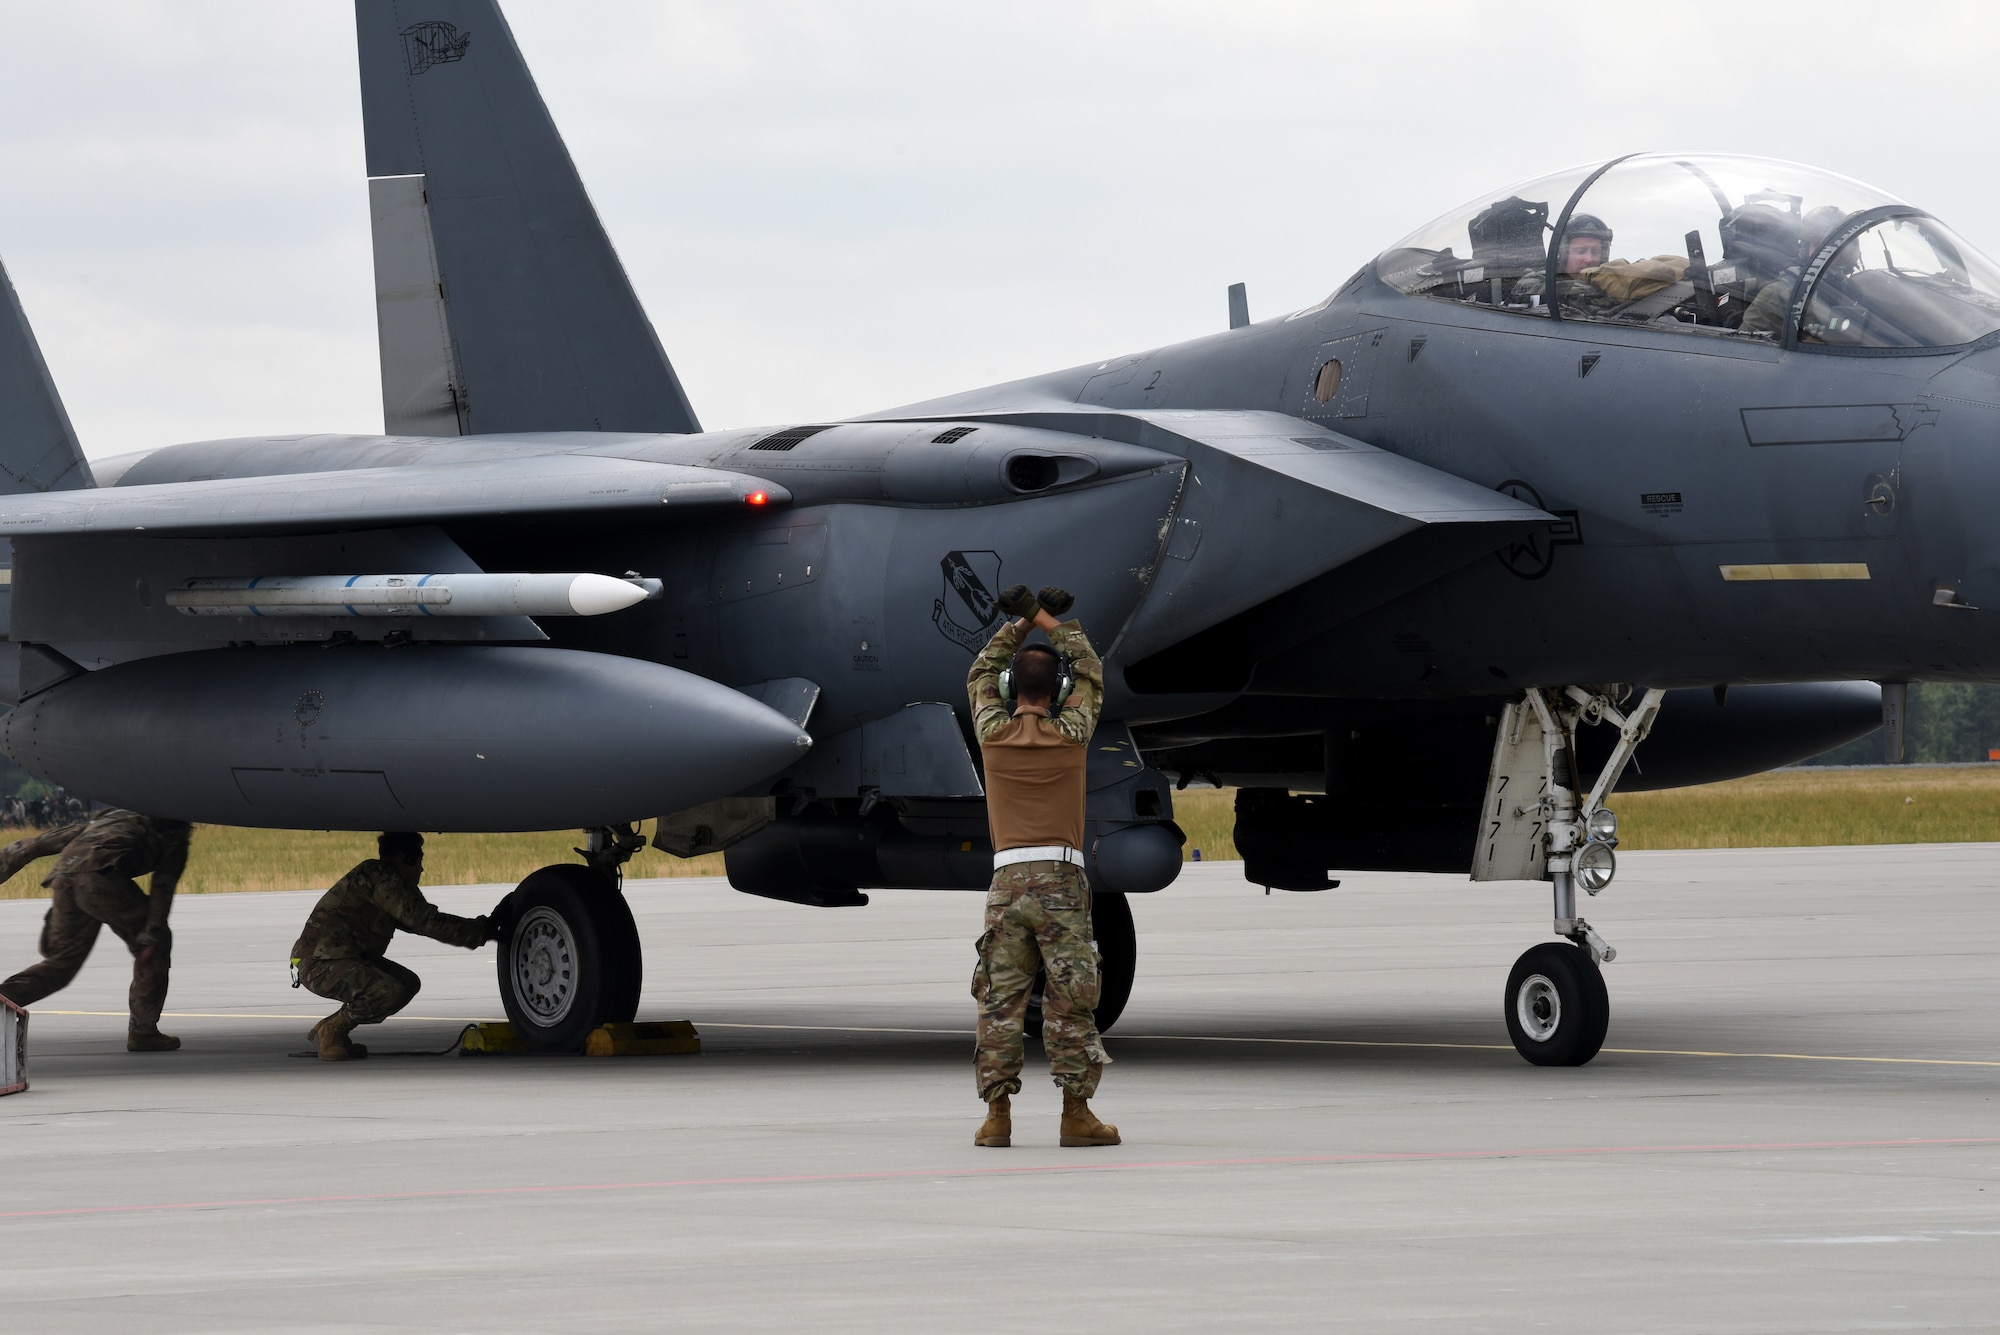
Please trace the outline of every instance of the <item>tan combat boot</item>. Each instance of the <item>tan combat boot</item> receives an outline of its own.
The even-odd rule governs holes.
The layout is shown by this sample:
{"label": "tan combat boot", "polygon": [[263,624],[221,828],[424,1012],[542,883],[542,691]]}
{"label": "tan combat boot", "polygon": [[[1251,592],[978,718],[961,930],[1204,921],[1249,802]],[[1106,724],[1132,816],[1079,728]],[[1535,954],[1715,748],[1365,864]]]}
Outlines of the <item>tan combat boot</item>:
{"label": "tan combat boot", "polygon": [[161,1033],[157,1029],[147,1032],[128,1030],[127,1048],[128,1052],[156,1052],[178,1050],[181,1046],[181,1041],[177,1037]]}
{"label": "tan combat boot", "polygon": [[975,1134],[974,1145],[984,1147],[1009,1147],[1011,1143],[1011,1107],[1009,1095],[1002,1093],[989,1100],[987,1117]]}
{"label": "tan combat boot", "polygon": [[1117,1128],[1098,1119],[1090,1109],[1086,1098],[1064,1091],[1063,1108],[1059,1129],[1060,1145],[1066,1147],[1117,1145],[1121,1143]]}
{"label": "tan combat boot", "polygon": [[325,1061],[344,1061],[367,1057],[367,1047],[348,1040],[355,1023],[345,1007],[322,1020],[309,1033],[316,1045],[318,1059]]}

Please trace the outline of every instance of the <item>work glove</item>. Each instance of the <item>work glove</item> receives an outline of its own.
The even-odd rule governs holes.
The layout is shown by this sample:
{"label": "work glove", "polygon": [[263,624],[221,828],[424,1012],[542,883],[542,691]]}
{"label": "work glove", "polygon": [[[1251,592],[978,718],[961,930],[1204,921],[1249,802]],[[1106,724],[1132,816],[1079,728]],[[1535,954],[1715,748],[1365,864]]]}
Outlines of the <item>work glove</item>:
{"label": "work glove", "polygon": [[996,601],[1000,609],[1011,617],[1019,619],[1032,619],[1039,607],[1037,600],[1024,584],[1016,584],[1003,590]]}
{"label": "work glove", "polygon": [[1038,599],[1040,606],[1054,616],[1059,618],[1066,614],[1074,604],[1075,596],[1068,591],[1055,586],[1044,586],[1039,592]]}
{"label": "work glove", "polygon": [[499,941],[505,933],[505,922],[497,913],[493,915],[484,915],[476,920],[482,929],[482,940],[489,942]]}

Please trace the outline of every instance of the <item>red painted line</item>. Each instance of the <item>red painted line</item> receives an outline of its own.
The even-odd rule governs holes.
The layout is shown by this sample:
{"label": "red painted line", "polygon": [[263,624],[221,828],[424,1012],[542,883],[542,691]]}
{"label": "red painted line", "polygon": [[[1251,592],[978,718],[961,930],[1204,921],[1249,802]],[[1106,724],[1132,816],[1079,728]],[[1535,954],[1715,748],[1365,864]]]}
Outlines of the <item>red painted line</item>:
{"label": "red painted line", "polygon": [[950,1178],[987,1178],[1155,1170],[1275,1166],[1332,1165],[1717,1153],[1789,1152],[1870,1149],[1898,1149],[2000,1145],[2000,1136],[1989,1137],[1577,1147],[1394,1152],[1050,1164],[891,1170],[846,1173],[716,1177],[604,1183],[588,1183],[278,1197],[0,1211],[0,1220],[321,1204],[364,1203],[678,1189],[727,1186],[789,1185]]}

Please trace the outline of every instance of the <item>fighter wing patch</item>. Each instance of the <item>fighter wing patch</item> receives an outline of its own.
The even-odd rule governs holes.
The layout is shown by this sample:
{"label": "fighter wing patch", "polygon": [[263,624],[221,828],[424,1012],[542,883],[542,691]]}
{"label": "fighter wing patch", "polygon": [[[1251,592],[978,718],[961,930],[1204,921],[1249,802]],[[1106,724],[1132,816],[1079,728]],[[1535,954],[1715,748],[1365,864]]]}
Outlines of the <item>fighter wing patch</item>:
{"label": "fighter wing patch", "polygon": [[464,59],[470,40],[470,32],[461,34],[455,24],[442,21],[422,21],[402,30],[400,34],[404,41],[408,69],[411,76],[419,75],[436,65]]}
{"label": "fighter wing patch", "polygon": [[1000,584],[1001,557],[995,551],[952,551],[941,558],[942,588],[933,608],[933,622],[948,640],[976,654],[995,632],[1002,617],[993,592]]}

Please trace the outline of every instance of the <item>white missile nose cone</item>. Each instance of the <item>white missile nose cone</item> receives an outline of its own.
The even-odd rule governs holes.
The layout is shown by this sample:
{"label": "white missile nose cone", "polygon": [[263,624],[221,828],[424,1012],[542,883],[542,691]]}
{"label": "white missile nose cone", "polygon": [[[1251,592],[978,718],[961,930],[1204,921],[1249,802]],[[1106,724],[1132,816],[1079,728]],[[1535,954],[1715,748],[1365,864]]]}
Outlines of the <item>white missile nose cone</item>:
{"label": "white missile nose cone", "polygon": [[574,578],[568,592],[568,599],[575,613],[581,616],[596,616],[624,609],[646,599],[647,593],[643,588],[625,580],[593,573],[583,573]]}

